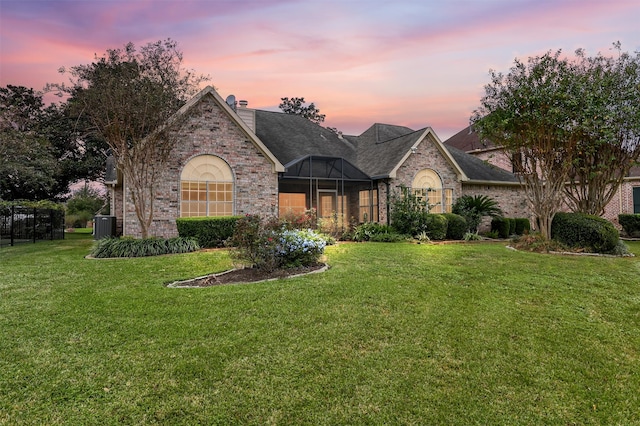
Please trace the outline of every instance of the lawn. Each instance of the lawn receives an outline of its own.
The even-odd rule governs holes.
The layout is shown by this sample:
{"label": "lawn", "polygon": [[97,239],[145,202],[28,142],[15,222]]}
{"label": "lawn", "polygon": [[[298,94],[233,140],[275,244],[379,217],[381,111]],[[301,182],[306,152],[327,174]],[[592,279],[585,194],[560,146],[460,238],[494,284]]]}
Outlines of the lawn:
{"label": "lawn", "polygon": [[[557,424],[561,425],[640,424],[640,258],[609,258],[546,255],[512,251],[496,243],[464,244],[350,243],[327,247],[327,260],[331,268],[325,273],[271,282],[192,289],[166,288],[165,283],[224,270],[231,266],[224,250],[149,258],[102,260],[85,259],[91,244],[90,235],[75,234],[62,241],[43,242],[0,249],[0,424],[257,424],[429,424],[470,425]],[[631,250],[640,257],[640,243],[629,243]]]}

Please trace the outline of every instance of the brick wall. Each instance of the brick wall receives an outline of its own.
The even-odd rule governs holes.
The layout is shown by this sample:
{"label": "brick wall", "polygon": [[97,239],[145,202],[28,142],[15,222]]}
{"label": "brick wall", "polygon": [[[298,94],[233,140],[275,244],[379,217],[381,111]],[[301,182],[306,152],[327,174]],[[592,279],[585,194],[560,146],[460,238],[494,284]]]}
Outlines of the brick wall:
{"label": "brick wall", "polygon": [[[191,159],[199,155],[215,155],[225,161],[232,169],[234,180],[234,214],[258,214],[265,216],[277,214],[277,190],[278,180],[272,164],[228,115],[225,111],[217,105],[213,96],[207,95],[189,110],[187,119],[178,132],[178,139],[170,160],[157,183],[154,210],[154,221],[148,234],[156,236],[171,237],[178,235],[175,220],[180,214],[180,176],[183,166]],[[130,196],[127,193],[124,219],[126,235],[140,236],[140,228]]]}
{"label": "brick wall", "polygon": [[[505,217],[515,218],[516,217],[528,218],[533,228],[535,222],[527,200],[523,188],[519,186],[479,185],[467,182],[462,184],[462,195],[467,195],[474,196],[485,195],[494,199],[502,210]],[[491,218],[484,218],[479,230],[482,232],[490,230]]]}

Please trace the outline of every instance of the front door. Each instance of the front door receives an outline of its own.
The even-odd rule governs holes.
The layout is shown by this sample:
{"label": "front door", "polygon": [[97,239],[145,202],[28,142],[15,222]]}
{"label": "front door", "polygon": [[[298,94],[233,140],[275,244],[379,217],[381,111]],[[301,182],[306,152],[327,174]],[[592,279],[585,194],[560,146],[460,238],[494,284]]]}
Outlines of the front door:
{"label": "front door", "polygon": [[330,191],[322,190],[318,192],[318,218],[330,218],[338,213],[337,204],[337,191]]}

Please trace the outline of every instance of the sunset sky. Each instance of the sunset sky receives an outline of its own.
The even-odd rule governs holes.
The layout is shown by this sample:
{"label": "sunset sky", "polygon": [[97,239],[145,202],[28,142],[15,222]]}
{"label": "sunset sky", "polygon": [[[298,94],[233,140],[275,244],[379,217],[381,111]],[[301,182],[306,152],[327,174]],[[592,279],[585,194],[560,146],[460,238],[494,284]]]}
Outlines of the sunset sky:
{"label": "sunset sky", "polygon": [[431,126],[443,141],[468,125],[470,114],[477,108],[491,69],[507,72],[515,60],[561,49],[570,56],[577,48],[585,48],[588,55],[611,54],[612,42],[621,41],[623,51],[640,51],[640,1],[634,0],[293,0],[0,0],[0,86],[19,85],[41,90],[47,82],[64,82],[67,77],[58,73],[58,68],[90,63],[96,55],[131,42],[137,46],[168,38],[177,41],[184,54],[185,67],[211,76],[210,82],[224,98],[230,94],[249,101],[249,107],[276,110],[281,97],[302,97],[313,102],[327,118],[324,124],[350,134],[359,134],[376,122],[403,125],[416,129]]}

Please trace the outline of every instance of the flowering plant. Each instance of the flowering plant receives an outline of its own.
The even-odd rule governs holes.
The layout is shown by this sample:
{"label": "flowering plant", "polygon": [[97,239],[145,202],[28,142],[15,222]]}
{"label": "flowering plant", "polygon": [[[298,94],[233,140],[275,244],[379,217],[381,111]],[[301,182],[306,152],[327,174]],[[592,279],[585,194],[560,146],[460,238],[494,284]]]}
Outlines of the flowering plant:
{"label": "flowering plant", "polygon": [[289,229],[285,226],[274,229],[267,226],[256,215],[250,215],[237,221],[234,235],[226,242],[232,248],[231,253],[232,258],[242,264],[269,271],[281,268],[287,268],[313,265],[318,263],[327,243],[326,239],[320,234],[310,229],[303,230]]}

